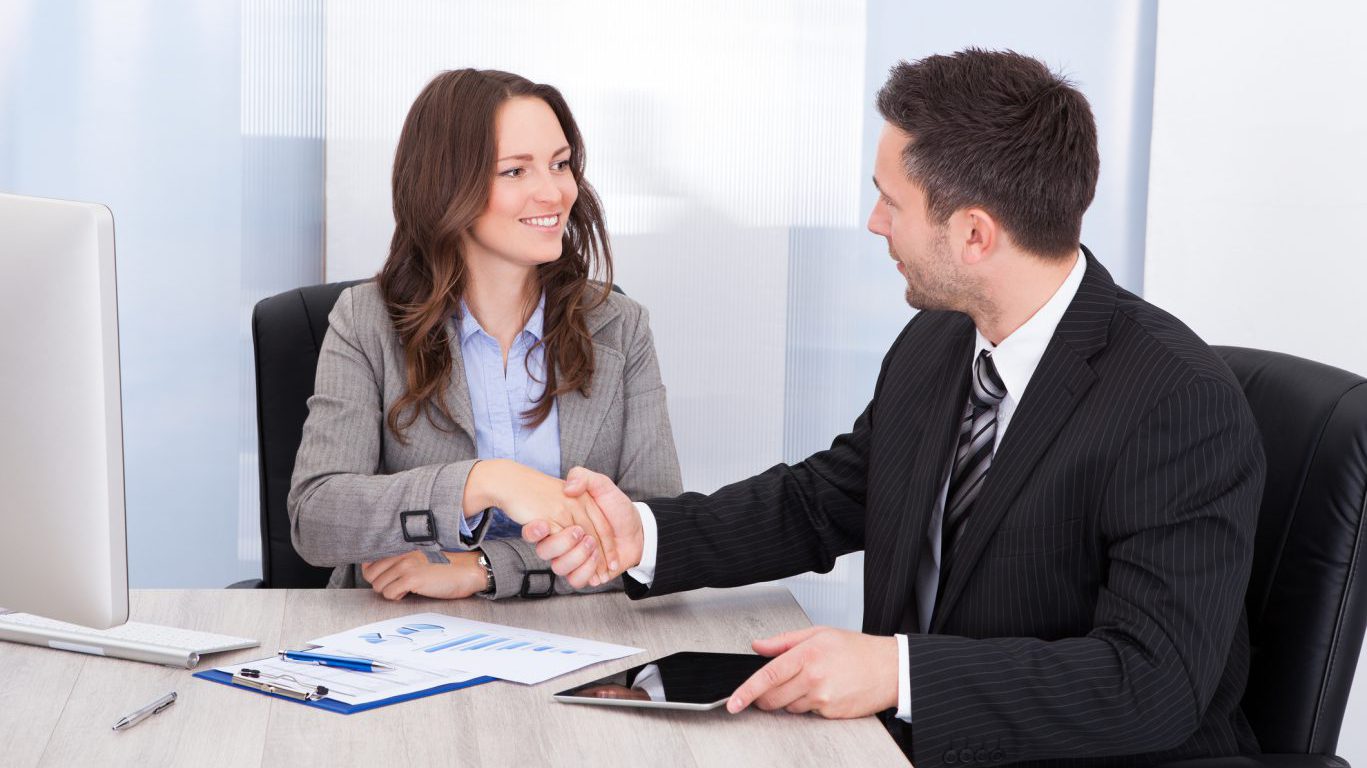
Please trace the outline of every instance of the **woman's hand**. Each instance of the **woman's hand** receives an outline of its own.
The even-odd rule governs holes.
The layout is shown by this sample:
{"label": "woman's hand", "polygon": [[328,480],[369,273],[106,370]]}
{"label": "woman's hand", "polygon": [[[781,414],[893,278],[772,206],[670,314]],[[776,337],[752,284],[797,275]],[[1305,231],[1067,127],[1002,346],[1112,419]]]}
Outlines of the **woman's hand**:
{"label": "woman's hand", "polygon": [[485,570],[478,562],[479,553],[475,551],[443,553],[449,562],[445,564],[430,563],[424,552],[415,550],[404,554],[362,564],[362,573],[371,584],[373,590],[390,600],[400,600],[410,593],[440,599],[454,599],[468,597],[483,591],[487,582]]}
{"label": "woman's hand", "polygon": [[551,533],[576,526],[587,534],[579,544],[588,551],[594,563],[589,573],[597,572],[601,583],[605,583],[617,568],[618,553],[613,528],[589,493],[572,499],[564,494],[565,482],[509,459],[480,460],[471,471],[466,482],[464,505],[465,510],[499,507],[511,520],[523,525],[535,520],[548,520],[551,524]]}
{"label": "woman's hand", "polygon": [[[616,556],[609,578],[640,564],[644,551],[644,533],[641,516],[635,505],[607,476],[579,467],[570,469],[564,488],[564,493],[577,498],[591,498],[610,526]],[[551,562],[552,570],[565,578],[577,590],[587,585],[598,586],[607,582],[589,557],[594,549],[577,526],[556,533],[545,521],[534,521],[523,527],[522,535],[524,540],[535,544],[538,557]]]}

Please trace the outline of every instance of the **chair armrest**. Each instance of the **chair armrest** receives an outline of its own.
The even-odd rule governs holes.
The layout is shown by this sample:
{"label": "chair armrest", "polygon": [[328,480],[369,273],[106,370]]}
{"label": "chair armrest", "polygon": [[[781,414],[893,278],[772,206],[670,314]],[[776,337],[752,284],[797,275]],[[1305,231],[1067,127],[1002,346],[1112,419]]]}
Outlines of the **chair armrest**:
{"label": "chair armrest", "polygon": [[229,589],[259,589],[264,587],[263,579],[248,579],[231,584],[226,587]]}
{"label": "chair armrest", "polygon": [[1350,768],[1348,762],[1336,756],[1288,754],[1267,754],[1186,760],[1163,764],[1158,768]]}

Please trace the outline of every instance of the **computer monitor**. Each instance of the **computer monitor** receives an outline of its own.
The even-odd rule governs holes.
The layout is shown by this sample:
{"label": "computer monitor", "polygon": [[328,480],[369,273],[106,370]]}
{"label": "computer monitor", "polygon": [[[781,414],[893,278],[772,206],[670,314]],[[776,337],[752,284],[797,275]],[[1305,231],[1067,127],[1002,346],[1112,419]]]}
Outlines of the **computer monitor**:
{"label": "computer monitor", "polygon": [[128,596],[120,374],[113,216],[104,205],[0,194],[0,607],[101,629],[127,622]]}

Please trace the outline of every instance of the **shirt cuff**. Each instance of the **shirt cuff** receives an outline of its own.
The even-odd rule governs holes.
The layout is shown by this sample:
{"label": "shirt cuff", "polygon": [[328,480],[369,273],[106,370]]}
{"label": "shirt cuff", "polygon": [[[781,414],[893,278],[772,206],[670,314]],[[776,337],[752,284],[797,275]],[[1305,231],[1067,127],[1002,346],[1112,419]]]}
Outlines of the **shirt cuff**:
{"label": "shirt cuff", "polygon": [[658,531],[656,521],[653,514],[648,505],[643,502],[636,502],[635,505],[641,520],[643,539],[643,549],[640,563],[635,567],[628,570],[627,574],[642,585],[647,587],[651,586],[655,575],[658,539]]}
{"label": "shirt cuff", "polygon": [[895,717],[907,723],[912,723],[910,686],[909,677],[909,660],[907,635],[902,634],[895,635],[898,645],[898,704]]}
{"label": "shirt cuff", "polygon": [[655,664],[648,664],[642,669],[633,682],[631,688],[643,691],[649,696],[651,701],[666,701],[666,691],[659,673],[659,667]]}
{"label": "shirt cuff", "polygon": [[485,520],[489,515],[489,510],[487,509],[479,513],[473,528],[470,523],[470,519],[463,515],[459,515],[459,533],[460,541],[468,547],[473,546],[476,542],[476,537],[475,532],[484,524]]}

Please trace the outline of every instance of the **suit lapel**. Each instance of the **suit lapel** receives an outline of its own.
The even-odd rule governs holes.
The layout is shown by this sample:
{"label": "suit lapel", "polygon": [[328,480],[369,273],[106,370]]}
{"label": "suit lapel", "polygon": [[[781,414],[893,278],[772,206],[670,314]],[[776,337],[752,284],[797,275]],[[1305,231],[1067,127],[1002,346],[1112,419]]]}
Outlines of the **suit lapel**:
{"label": "suit lapel", "polygon": [[[451,357],[452,371],[446,391],[446,402],[453,418],[455,427],[465,432],[469,437],[472,446],[476,440],[471,400],[463,360],[459,323],[455,318],[447,320],[448,345]],[[440,414],[434,414],[434,418],[441,419]]]}
{"label": "suit lapel", "polygon": [[1005,517],[1019,491],[1096,378],[1088,360],[1104,347],[1114,311],[1116,287],[1109,274],[1084,247],[1087,267],[1081,284],[1044,352],[993,459],[982,491],[964,522],[946,583],[942,583],[931,627],[933,633],[942,632],[946,620],[988,544]]}
{"label": "suit lapel", "polygon": [[594,337],[594,371],[591,379],[588,397],[577,391],[563,393],[557,400],[558,421],[560,434],[561,472],[562,477],[573,467],[585,464],[604,420],[622,385],[626,359],[622,352],[595,338],[620,313],[610,302],[606,302],[588,313],[586,324],[589,334]]}
{"label": "suit lapel", "polygon": [[[906,439],[918,441],[909,465],[904,471],[910,478],[904,493],[896,496],[900,503],[896,513],[897,527],[891,536],[893,552],[891,562],[910,562],[909,578],[892,583],[883,577],[866,579],[866,584],[889,590],[885,596],[874,595],[868,604],[879,606],[879,618],[872,631],[883,634],[905,630],[902,625],[905,615],[916,615],[917,599],[915,585],[920,559],[924,554],[928,521],[940,487],[946,474],[968,390],[968,373],[974,342],[973,326],[966,316],[959,316],[957,325],[941,336],[938,347],[930,350],[916,365],[946,372],[919,399],[894,405],[924,425],[920,431],[909,429]],[[919,471],[920,468],[934,468],[933,472]]]}

